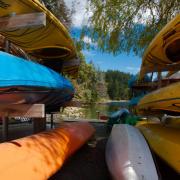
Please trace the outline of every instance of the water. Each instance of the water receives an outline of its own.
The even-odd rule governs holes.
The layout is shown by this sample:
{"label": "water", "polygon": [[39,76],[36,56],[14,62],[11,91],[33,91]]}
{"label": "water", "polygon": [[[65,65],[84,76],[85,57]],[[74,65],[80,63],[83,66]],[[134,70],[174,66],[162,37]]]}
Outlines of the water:
{"label": "water", "polygon": [[99,112],[101,116],[102,115],[110,115],[114,112],[120,109],[121,108],[127,108],[128,106],[128,102],[109,102],[107,103],[93,104],[86,106],[85,105],[83,109],[82,110],[82,111],[85,116],[85,118],[90,119],[97,119],[98,115]]}

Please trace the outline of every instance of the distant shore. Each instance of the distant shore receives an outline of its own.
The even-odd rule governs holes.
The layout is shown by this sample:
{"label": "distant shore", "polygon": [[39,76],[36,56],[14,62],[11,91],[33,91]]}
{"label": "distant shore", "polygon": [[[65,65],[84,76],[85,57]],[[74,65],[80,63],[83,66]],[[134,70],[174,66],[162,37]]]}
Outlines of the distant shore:
{"label": "distant shore", "polygon": [[125,103],[130,101],[128,100],[106,100],[108,101],[98,102],[97,103],[97,104],[101,104],[112,103],[122,103],[120,102]]}

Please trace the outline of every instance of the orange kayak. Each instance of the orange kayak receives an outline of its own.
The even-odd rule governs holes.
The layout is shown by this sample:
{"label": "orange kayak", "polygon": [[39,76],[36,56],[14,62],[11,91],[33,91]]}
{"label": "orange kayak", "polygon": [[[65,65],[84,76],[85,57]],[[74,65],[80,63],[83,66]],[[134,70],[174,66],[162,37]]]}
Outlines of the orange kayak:
{"label": "orange kayak", "polygon": [[58,170],[59,170],[67,158],[70,156],[78,149],[94,134],[95,130],[89,123],[83,122],[77,122],[75,123],[68,123],[64,124],[59,128],[55,129],[51,131],[44,132],[23,138],[0,144],[0,157],[1,161],[0,166],[0,179],[5,179],[7,180],[15,178],[19,180],[43,180],[47,179],[51,176]]}

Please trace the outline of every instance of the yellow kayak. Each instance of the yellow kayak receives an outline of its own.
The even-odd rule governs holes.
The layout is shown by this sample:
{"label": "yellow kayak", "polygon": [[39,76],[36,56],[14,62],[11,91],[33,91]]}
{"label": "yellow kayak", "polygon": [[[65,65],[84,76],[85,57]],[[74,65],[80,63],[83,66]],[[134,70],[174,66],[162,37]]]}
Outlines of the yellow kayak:
{"label": "yellow kayak", "polygon": [[137,113],[140,114],[150,114],[153,112],[159,112],[164,111],[162,112],[176,113],[180,113],[180,82],[178,82],[167,86],[151,92],[143,97],[139,102],[137,106]]}
{"label": "yellow kayak", "polygon": [[68,75],[72,77],[70,78],[77,78],[78,74],[79,67],[80,63],[80,60],[78,58],[74,58],[72,59],[68,59],[68,62],[66,59],[64,60],[59,61],[55,60],[51,60],[41,61],[42,64],[56,71],[57,72],[59,72],[63,74],[67,74]]}
{"label": "yellow kayak", "polygon": [[62,72],[69,75],[73,78],[77,78],[78,74],[78,72],[80,64],[80,59],[76,58],[77,59],[73,59],[66,61],[63,62]]}
{"label": "yellow kayak", "polygon": [[143,78],[144,75],[149,72],[152,72],[157,71],[155,72],[166,70],[179,70],[180,68],[180,53],[179,55],[180,49],[180,14],[178,14],[175,18],[168,23],[156,36],[152,41],[145,52],[143,59],[143,60],[140,73],[140,78]]}
{"label": "yellow kayak", "polygon": [[179,122],[176,122],[175,125],[168,124],[154,123],[149,122],[142,124],[137,125],[137,126],[141,131],[145,137],[150,146],[151,149],[162,159],[169,165],[177,172],[180,173],[180,127],[180,119]]}
{"label": "yellow kayak", "polygon": [[41,12],[46,14],[46,26],[19,29],[7,30],[0,33],[5,36],[5,37],[16,45],[24,50],[33,56],[43,59],[52,59],[57,58],[59,59],[67,57],[68,59],[76,56],[75,48],[72,40],[67,30],[61,22],[43,5],[37,0],[4,0],[0,2],[7,4],[5,9],[0,6],[0,17],[7,17],[12,15],[18,15],[32,13],[39,13]]}

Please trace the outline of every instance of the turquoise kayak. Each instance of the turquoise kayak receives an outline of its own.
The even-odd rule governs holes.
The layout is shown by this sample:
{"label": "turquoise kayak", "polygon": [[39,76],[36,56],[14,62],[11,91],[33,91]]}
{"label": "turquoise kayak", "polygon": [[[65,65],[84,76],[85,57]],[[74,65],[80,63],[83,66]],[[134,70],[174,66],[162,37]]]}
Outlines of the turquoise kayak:
{"label": "turquoise kayak", "polygon": [[31,61],[26,60],[0,51],[0,104],[29,104],[40,103],[45,104],[47,108],[58,107],[62,105],[66,102],[71,100],[74,94],[74,90],[73,86],[70,81],[54,71],[46,67]]}

